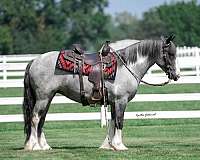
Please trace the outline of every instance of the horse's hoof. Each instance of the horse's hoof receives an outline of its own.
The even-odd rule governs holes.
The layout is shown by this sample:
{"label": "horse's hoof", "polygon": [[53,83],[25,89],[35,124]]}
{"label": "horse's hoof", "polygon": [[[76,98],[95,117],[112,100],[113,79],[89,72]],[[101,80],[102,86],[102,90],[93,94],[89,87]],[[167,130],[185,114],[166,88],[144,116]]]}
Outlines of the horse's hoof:
{"label": "horse's hoof", "polygon": [[32,151],[32,147],[26,146],[24,148],[25,151]]}
{"label": "horse's hoof", "polygon": [[48,145],[46,145],[42,147],[42,150],[52,150],[52,148]]}
{"label": "horse's hoof", "polygon": [[30,146],[26,145],[24,148],[25,151],[31,151],[42,150],[42,149],[38,144],[34,144],[36,145]]}
{"label": "horse's hoof", "polygon": [[116,151],[125,151],[129,149],[125,146],[125,145],[121,143],[122,144],[111,144],[112,148]]}
{"label": "horse's hoof", "polygon": [[32,149],[33,151],[42,150],[42,149],[38,143],[35,143]]}
{"label": "horse's hoof", "polygon": [[110,150],[114,150],[114,148],[108,143],[106,144],[102,144],[99,148],[99,149]]}
{"label": "horse's hoof", "polygon": [[40,146],[36,143],[34,144],[27,144],[24,146],[24,150],[29,151],[37,150],[41,150]]}
{"label": "horse's hoof", "polygon": [[104,141],[99,148],[100,149],[110,150],[114,150],[109,141],[109,140],[108,136],[107,136]]}

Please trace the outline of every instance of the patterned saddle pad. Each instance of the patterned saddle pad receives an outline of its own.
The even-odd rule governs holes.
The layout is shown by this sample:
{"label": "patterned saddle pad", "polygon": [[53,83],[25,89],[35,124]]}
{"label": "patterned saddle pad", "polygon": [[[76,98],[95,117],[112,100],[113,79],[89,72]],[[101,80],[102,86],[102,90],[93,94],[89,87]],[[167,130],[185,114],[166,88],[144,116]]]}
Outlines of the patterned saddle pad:
{"label": "patterned saddle pad", "polygon": [[[56,68],[66,71],[66,74],[79,74],[79,68],[78,63],[81,62],[81,59],[79,55],[75,55],[75,58],[71,50],[61,50],[59,54],[57,59]],[[117,69],[117,60],[114,54],[115,53],[110,52],[107,57],[103,57],[104,69],[103,67],[104,79],[109,80],[114,80],[115,78],[116,73]],[[84,59],[84,64],[82,70],[83,75],[86,76],[87,76],[92,72],[95,65],[98,65],[100,59],[98,58],[98,54],[96,53],[92,53],[94,54],[85,54],[83,55]]]}

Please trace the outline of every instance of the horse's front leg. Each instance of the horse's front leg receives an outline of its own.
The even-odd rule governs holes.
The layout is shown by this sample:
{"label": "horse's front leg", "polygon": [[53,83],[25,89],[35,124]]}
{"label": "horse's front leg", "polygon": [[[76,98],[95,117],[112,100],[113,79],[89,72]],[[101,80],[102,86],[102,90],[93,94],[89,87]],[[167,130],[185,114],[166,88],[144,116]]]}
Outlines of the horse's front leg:
{"label": "horse's front leg", "polygon": [[123,144],[122,137],[122,133],[124,118],[124,114],[127,103],[127,102],[123,100],[119,100],[115,102],[115,105],[111,106],[112,121],[113,119],[114,121],[114,135],[111,141],[111,146],[116,150],[127,150],[128,148]]}
{"label": "horse's front leg", "polygon": [[101,147],[99,147],[105,149],[122,150],[127,150],[128,148],[123,144],[122,137],[122,133],[124,117],[124,113],[127,103],[126,101],[122,100],[118,100],[112,105],[111,106],[111,119],[109,125],[108,134]]}

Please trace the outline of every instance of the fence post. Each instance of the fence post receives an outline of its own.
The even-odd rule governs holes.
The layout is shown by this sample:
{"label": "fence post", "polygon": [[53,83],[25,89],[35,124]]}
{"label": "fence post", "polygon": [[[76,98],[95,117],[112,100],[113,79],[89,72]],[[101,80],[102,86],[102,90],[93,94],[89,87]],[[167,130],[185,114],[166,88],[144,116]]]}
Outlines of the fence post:
{"label": "fence post", "polygon": [[199,76],[200,76],[200,63],[199,65],[200,61],[200,54],[199,56],[200,52],[200,49],[197,47],[195,47],[195,52],[196,56],[195,54],[196,58],[196,75]]}
{"label": "fence post", "polygon": [[7,57],[5,56],[3,56],[3,62],[2,60],[3,68],[3,80],[6,81],[7,79],[7,67],[6,62],[7,64],[6,60],[7,62]]}

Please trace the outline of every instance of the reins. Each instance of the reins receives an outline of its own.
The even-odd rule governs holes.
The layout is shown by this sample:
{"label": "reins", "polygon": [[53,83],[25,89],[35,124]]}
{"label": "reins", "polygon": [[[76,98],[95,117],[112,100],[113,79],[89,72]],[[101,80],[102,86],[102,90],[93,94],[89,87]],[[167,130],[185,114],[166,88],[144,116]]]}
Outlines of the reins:
{"label": "reins", "polygon": [[[119,59],[129,72],[134,76],[138,83],[139,85],[139,78],[136,73],[132,72],[128,67],[126,63],[124,61],[118,53],[117,55],[117,51],[111,47],[110,48],[113,52]],[[154,86],[164,86],[169,83],[170,83],[171,80],[168,78],[168,80],[164,82],[156,84],[147,82],[141,79],[140,82],[141,82],[147,85]]]}

